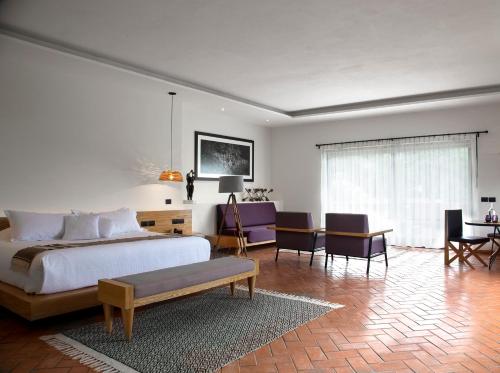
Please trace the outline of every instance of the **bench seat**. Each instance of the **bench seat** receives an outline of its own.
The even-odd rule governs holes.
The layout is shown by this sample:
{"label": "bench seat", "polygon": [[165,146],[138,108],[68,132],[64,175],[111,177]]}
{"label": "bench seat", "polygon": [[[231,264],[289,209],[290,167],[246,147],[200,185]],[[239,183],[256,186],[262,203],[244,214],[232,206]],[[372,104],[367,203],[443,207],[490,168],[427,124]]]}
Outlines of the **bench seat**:
{"label": "bench seat", "polygon": [[137,307],[162,301],[229,284],[232,296],[234,294],[235,282],[244,279],[248,279],[249,293],[252,299],[256,278],[259,272],[258,260],[231,256],[208,261],[131,275],[113,279],[104,279],[98,281],[98,298],[103,304],[104,308],[106,329],[109,333],[112,331],[113,307],[121,308],[126,337],[131,340],[134,310]]}
{"label": "bench seat", "polygon": [[225,257],[219,259],[153,271],[116,278],[114,280],[129,284],[134,286],[134,298],[141,298],[165,292],[184,288],[243,273],[253,271],[255,266],[254,261],[233,257]]}

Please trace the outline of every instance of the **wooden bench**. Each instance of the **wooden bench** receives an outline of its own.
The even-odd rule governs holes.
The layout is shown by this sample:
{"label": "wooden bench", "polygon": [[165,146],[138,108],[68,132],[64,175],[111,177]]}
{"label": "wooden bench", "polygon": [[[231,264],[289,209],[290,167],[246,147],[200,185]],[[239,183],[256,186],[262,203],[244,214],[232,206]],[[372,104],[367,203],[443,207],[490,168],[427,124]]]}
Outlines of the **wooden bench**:
{"label": "wooden bench", "polygon": [[126,336],[131,341],[133,324],[134,308],[178,297],[229,284],[231,295],[234,295],[236,281],[248,279],[248,283],[250,298],[253,298],[256,277],[259,272],[259,263],[257,259],[242,258],[231,256],[193,264],[169,268],[112,279],[98,280],[98,300],[103,303],[105,319],[105,326],[108,333],[112,332],[113,316],[114,307],[119,307],[121,311]]}

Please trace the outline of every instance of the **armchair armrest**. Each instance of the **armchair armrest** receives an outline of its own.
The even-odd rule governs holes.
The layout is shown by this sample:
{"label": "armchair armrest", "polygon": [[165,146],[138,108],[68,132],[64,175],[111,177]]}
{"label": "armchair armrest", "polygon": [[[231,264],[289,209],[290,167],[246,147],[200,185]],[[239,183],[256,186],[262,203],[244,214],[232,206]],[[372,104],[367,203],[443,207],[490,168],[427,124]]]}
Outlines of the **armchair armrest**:
{"label": "armchair armrest", "polygon": [[365,233],[353,232],[347,232],[329,231],[322,229],[321,230],[317,230],[318,232],[323,233],[327,235],[342,236],[352,237],[363,238],[369,238],[385,234],[393,231],[393,229],[388,229],[377,231]]}
{"label": "armchair armrest", "polygon": [[273,226],[269,226],[266,228],[271,230],[278,231],[288,232],[305,233],[317,233],[318,231],[319,230],[314,228],[308,229],[295,228],[277,227]]}

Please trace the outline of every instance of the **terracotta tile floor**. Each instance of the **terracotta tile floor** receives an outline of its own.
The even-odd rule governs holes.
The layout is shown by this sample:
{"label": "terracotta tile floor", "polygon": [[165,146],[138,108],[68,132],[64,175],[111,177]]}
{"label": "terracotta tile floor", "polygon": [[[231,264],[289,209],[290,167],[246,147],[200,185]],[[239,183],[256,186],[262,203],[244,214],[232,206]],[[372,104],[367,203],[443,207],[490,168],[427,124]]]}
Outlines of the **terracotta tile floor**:
{"label": "terracotta tile floor", "polygon": [[[365,275],[366,261],[337,258],[325,271],[323,266],[324,256],[316,256],[312,267],[308,266],[309,255],[283,252],[275,264],[273,248],[250,251],[250,256],[261,259],[261,274],[256,282],[259,287],[325,299],[345,306],[307,324],[222,369],[222,373],[235,372],[452,372],[500,372],[500,262],[490,271],[478,265],[472,270],[457,263],[448,268],[443,265],[443,252],[436,250],[391,248],[388,271],[379,257],[373,265],[369,279]],[[38,336],[53,333],[61,329],[101,319],[100,310],[95,309],[30,324],[5,311],[0,311],[0,372],[87,372],[86,368],[67,358],[38,340]]]}

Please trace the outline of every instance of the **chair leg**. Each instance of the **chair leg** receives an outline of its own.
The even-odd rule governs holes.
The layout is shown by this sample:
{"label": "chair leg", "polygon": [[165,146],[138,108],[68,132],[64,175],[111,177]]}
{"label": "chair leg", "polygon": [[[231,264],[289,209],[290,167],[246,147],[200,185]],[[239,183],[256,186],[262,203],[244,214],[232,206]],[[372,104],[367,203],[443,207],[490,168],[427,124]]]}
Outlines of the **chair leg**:
{"label": "chair leg", "polygon": [[328,253],[326,253],[325,258],[325,266],[324,264],[325,268],[327,268],[328,258]]}
{"label": "chair leg", "polygon": [[314,255],[316,246],[317,238],[317,233],[314,233],[312,247],[311,246],[311,250],[310,267],[312,264]]}
{"label": "chair leg", "polygon": [[454,255],[450,258],[448,254],[448,259],[447,265],[451,264],[454,261],[459,258],[460,251],[450,242],[448,240],[447,244],[448,248],[448,252],[449,254],[449,249],[451,249]]}
{"label": "chair leg", "polygon": [[468,260],[468,258],[472,256],[474,257],[481,263],[485,266],[488,266],[480,256],[478,252],[485,244],[486,243],[484,243],[474,248],[472,245],[467,245],[465,246],[468,251],[469,251],[467,255],[464,258],[467,264],[471,265]]}
{"label": "chair leg", "polygon": [[346,254],[346,261],[349,261],[349,258]]}
{"label": "chair leg", "polygon": [[444,264],[446,265],[450,265],[449,250],[449,242],[446,237],[445,241],[444,254]]}
{"label": "chair leg", "polygon": [[385,234],[383,236],[383,241],[384,255],[385,259],[386,267],[388,267],[388,262],[387,251],[387,247],[386,243]]}
{"label": "chair leg", "polygon": [[470,268],[474,269],[473,265],[469,262],[468,257],[470,256],[466,256],[465,253],[467,252],[471,252],[471,246],[468,244],[463,244],[461,254],[462,258],[461,258],[463,263],[464,261]]}
{"label": "chair leg", "polygon": [[278,259],[279,252],[279,248],[277,248],[275,259],[276,262]]}
{"label": "chair leg", "polygon": [[298,256],[300,256],[300,250],[298,250]]}
{"label": "chair leg", "polygon": [[367,260],[367,269],[366,273],[368,277],[369,274],[370,266],[372,250],[372,245],[373,239],[371,236],[369,239],[368,262]]}
{"label": "chair leg", "polygon": [[234,296],[235,290],[235,282],[232,282],[228,285],[230,285],[230,290],[231,296]]}

